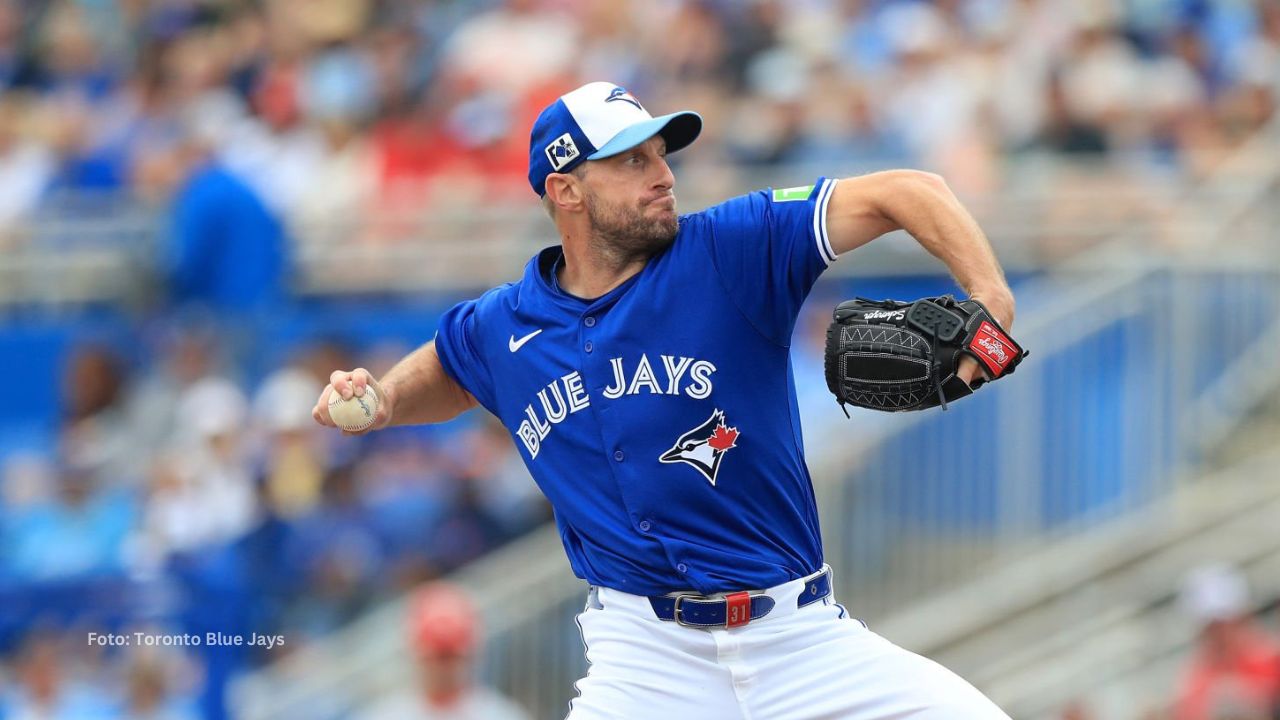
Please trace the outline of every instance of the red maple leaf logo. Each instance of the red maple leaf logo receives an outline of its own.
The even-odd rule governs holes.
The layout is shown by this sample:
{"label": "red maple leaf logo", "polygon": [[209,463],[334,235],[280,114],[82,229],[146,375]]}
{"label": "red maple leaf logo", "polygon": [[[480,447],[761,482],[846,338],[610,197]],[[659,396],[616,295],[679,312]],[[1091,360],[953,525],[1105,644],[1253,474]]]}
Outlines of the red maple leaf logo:
{"label": "red maple leaf logo", "polygon": [[739,434],[737,428],[728,428],[722,423],[717,426],[707,443],[713,450],[724,451],[736,446],[735,442]]}

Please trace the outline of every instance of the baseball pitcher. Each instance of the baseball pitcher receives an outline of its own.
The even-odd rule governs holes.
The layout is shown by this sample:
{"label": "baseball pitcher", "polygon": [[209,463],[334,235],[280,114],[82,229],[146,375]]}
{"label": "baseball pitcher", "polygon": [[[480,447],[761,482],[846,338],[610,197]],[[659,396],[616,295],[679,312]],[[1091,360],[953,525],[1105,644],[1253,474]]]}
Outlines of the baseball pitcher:
{"label": "baseball pitcher", "polygon": [[[363,369],[334,372],[313,413],[319,423],[333,426],[326,407],[331,392],[349,398],[372,386],[382,399],[373,427],[445,421],[479,404],[505,423],[536,482],[550,500],[572,570],[590,586],[580,623],[590,669],[569,709],[570,720],[678,718],[989,720],[1008,717],[968,683],[944,668],[881,639],[837,604],[823,554],[814,495],[803,452],[789,347],[797,314],[814,281],[836,258],[892,230],[905,229],[943,263],[996,326],[1011,327],[1015,302],[984,234],[939,177],[918,171],[894,171],[843,179],[818,177],[810,186],[758,191],[689,215],[677,215],[673,175],[665,157],[696,140],[703,120],[691,111],[653,117],[631,93],[611,83],[592,82],[564,95],[542,112],[530,133],[529,181],[560,233],[560,243],[534,255],[520,279],[453,307],[441,319],[436,337],[377,380]],[[969,384],[992,379],[991,367],[969,352],[946,380]]]}

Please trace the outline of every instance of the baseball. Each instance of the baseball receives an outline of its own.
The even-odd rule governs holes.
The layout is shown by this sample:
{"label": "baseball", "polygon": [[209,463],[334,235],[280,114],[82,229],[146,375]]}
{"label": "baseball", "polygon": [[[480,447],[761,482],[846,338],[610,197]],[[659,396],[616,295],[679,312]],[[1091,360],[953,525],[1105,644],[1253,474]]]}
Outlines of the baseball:
{"label": "baseball", "polygon": [[363,396],[354,396],[348,400],[344,400],[338,391],[331,392],[328,402],[328,408],[330,416],[335,424],[341,429],[351,432],[357,432],[367,429],[374,423],[377,413],[379,400],[373,386],[366,386]]}

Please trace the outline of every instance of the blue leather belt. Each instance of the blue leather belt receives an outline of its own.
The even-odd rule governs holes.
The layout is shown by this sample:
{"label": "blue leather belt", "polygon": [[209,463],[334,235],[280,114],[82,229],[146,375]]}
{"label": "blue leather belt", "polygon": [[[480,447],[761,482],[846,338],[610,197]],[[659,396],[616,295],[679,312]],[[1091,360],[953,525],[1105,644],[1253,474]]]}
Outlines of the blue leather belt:
{"label": "blue leather belt", "polygon": [[[773,598],[763,593],[731,593],[722,598],[711,598],[693,594],[647,597],[658,619],[672,621],[681,625],[700,628],[737,627],[766,616],[774,609],[776,602]],[[831,594],[831,570],[825,570],[807,581],[797,601],[797,609],[826,598]]]}

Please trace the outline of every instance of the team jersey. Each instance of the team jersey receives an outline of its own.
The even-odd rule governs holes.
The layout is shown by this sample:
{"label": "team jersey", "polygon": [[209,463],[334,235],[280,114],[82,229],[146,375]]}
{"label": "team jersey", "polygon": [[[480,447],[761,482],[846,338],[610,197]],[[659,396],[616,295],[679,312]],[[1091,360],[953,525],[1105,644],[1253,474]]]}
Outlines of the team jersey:
{"label": "team jersey", "polygon": [[590,301],[561,292],[550,272],[563,253],[560,245],[544,249],[528,262],[522,279],[455,306],[442,316],[434,344],[446,372],[507,426],[531,474],[551,504],[573,572],[590,583],[646,596],[684,589],[709,593],[769,587],[811,574],[823,565],[817,509],[804,454],[789,347],[797,314],[816,278],[836,258],[826,234],[826,207],[836,181],[822,178],[812,187],[758,191],[680,218],[676,240],[618,288]]}

